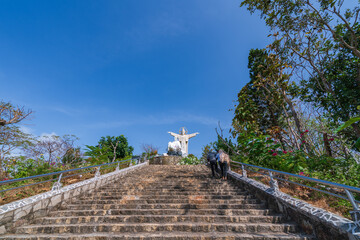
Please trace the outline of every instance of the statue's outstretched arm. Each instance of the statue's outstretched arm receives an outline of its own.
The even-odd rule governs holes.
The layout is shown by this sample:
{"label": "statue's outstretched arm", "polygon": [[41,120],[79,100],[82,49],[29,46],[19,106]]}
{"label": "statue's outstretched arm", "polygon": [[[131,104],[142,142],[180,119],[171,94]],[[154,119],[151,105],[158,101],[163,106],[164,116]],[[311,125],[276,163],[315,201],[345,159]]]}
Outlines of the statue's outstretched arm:
{"label": "statue's outstretched arm", "polygon": [[197,133],[189,134],[189,138],[195,137],[195,136],[199,134],[198,131]]}
{"label": "statue's outstretched arm", "polygon": [[181,135],[171,132],[167,132],[170,134],[175,137],[177,137]]}

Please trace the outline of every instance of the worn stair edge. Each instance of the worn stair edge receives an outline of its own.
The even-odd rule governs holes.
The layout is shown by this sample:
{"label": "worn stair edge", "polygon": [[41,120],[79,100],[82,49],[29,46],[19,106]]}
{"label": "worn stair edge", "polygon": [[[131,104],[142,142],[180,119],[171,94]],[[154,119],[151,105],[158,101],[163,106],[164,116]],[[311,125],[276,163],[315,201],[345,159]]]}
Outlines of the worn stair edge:
{"label": "worn stair edge", "polygon": [[253,233],[262,233],[266,232],[279,233],[296,233],[298,229],[297,225],[290,223],[283,223],[281,224],[273,223],[204,223],[182,222],[180,223],[163,223],[159,224],[155,223],[143,223],[140,225],[137,223],[128,223],[124,224],[120,223],[112,224],[114,223],[83,224],[71,225],[73,224],[53,225],[36,225],[24,226],[17,228],[16,233],[26,234],[45,233],[80,233],[103,232],[115,232],[119,233],[130,232],[155,232],[160,231],[165,234],[173,231],[186,232],[211,232],[215,231],[220,232]]}
{"label": "worn stair edge", "polygon": [[166,239],[173,240],[215,240],[213,239],[222,240],[291,240],[315,240],[312,236],[300,234],[294,234],[290,233],[284,234],[279,233],[275,234],[271,233],[259,233],[255,234],[241,233],[188,233],[184,236],[183,232],[172,232],[165,235],[161,233],[152,234],[146,233],[147,234],[141,233],[128,234],[118,233],[103,233],[81,234],[57,234],[51,235],[45,234],[27,235],[9,235],[5,237],[0,237],[0,239],[15,240],[22,240],[26,239],[33,240],[98,240],[122,240],[126,239],[133,240],[168,240]]}

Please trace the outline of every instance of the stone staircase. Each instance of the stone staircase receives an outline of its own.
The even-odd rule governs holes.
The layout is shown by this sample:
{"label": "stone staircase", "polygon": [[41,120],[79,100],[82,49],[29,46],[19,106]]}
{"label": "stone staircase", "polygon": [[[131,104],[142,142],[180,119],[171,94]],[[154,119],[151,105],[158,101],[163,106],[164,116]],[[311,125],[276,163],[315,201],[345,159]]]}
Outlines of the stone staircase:
{"label": "stone staircase", "polygon": [[204,166],[172,166],[150,165],[138,175],[128,175],[116,183],[100,188],[95,192],[84,195],[63,206],[46,217],[37,219],[30,225],[18,227],[13,233],[1,236],[0,239],[105,239],[250,239],[254,240],[283,239],[301,240],[314,239],[310,236],[303,235],[297,225],[284,219],[282,215],[276,213],[266,207],[266,203],[261,202],[249,193],[230,182],[210,178],[210,170]]}

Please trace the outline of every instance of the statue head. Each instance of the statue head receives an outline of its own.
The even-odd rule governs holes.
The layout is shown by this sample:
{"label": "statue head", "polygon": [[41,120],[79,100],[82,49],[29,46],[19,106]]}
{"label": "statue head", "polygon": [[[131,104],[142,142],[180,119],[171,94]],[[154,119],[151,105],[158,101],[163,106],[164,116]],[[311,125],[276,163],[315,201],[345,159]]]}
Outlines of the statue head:
{"label": "statue head", "polygon": [[180,133],[182,135],[186,135],[188,132],[186,128],[184,127],[180,128],[179,134]]}

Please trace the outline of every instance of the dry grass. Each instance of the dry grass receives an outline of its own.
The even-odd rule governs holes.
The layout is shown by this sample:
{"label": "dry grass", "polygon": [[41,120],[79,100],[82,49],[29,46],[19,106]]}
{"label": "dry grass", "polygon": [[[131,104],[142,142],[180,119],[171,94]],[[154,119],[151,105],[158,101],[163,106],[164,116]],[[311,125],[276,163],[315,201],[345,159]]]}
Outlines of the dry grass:
{"label": "dry grass", "polygon": [[[283,182],[278,181],[280,191],[292,196],[295,198],[303,200],[317,207],[324,209],[328,211],[339,215],[346,218],[351,219],[351,217],[349,213],[352,209],[351,205],[348,201],[326,194],[318,192],[309,188],[304,187],[296,185],[291,183]],[[269,187],[270,178],[261,174],[249,171],[246,172],[248,177],[261,182]],[[232,171],[242,174],[240,169],[236,169]]]}
{"label": "dry grass", "polygon": [[[58,180],[54,178],[54,181],[43,183],[38,184],[17,189],[7,191],[0,194],[0,205],[3,205],[15,201],[19,200],[45,192],[50,191],[54,182]],[[83,173],[83,174],[66,178],[67,175],[75,174],[73,172],[63,176],[63,179],[61,180],[62,186],[66,186],[72,184],[94,177],[95,173],[95,169],[91,172]],[[100,169],[101,175],[111,172],[115,170],[116,166],[104,169]],[[35,183],[41,181],[36,179],[34,180],[28,180],[24,185]],[[130,163],[125,163],[120,165],[120,169],[128,167]],[[11,186],[14,187],[16,186]]]}

